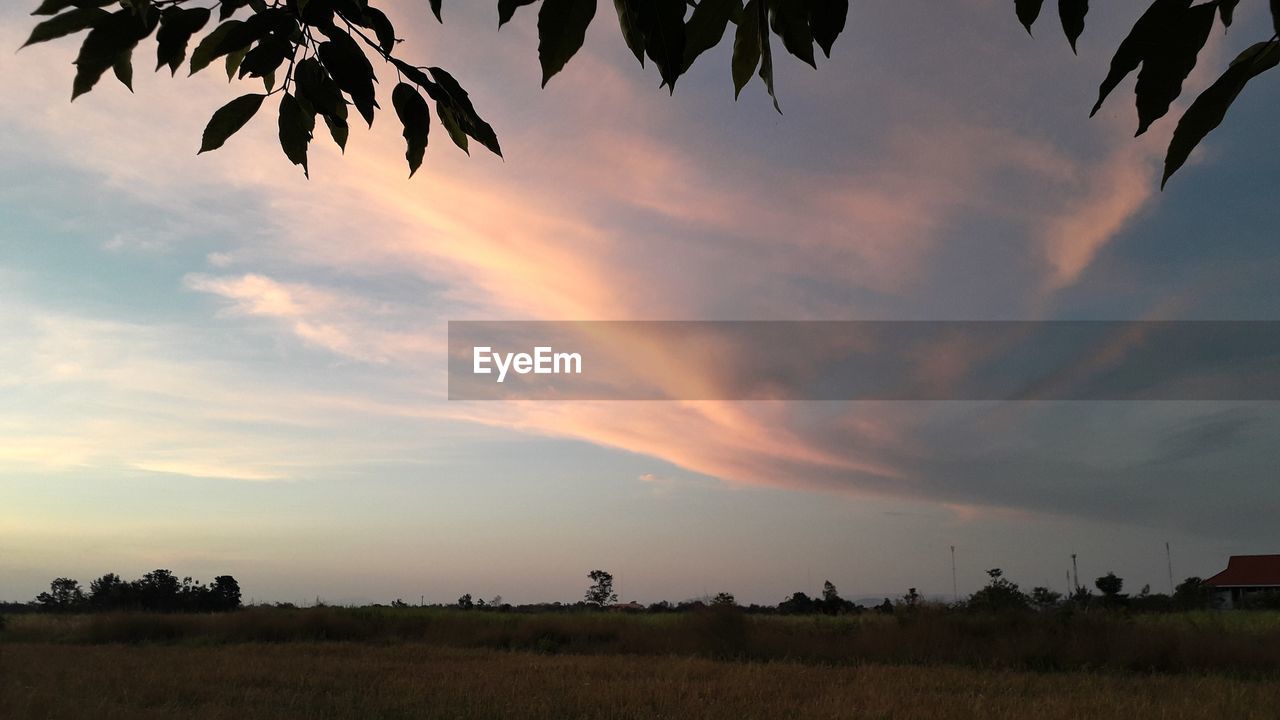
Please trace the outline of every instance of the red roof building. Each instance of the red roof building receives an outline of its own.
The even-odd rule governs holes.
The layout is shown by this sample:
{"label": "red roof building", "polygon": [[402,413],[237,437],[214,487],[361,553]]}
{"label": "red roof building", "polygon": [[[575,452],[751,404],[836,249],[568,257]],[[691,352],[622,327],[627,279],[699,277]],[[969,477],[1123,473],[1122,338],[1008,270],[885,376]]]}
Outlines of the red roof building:
{"label": "red roof building", "polygon": [[1236,607],[1243,600],[1250,595],[1271,592],[1280,592],[1280,553],[1270,555],[1254,555],[1230,556],[1227,569],[1205,580],[1206,584],[1215,588],[1215,605],[1225,609]]}

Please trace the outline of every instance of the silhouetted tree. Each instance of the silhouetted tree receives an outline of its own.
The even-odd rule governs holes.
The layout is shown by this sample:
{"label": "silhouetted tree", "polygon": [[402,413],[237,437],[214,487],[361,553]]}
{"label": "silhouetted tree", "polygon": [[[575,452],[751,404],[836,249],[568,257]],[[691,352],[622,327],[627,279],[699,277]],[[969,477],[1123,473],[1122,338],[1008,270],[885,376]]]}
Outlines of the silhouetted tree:
{"label": "silhouetted tree", "polygon": [[474,603],[470,593],[467,593],[459,597],[456,604],[458,608],[465,610],[473,609]]}
{"label": "silhouetted tree", "polygon": [[[188,65],[191,75],[218,61],[230,77],[261,81],[264,91],[242,95],[215,112],[203,134],[201,152],[216,149],[255,116],[268,96],[280,95],[277,122],[281,147],[288,160],[308,172],[308,149],[320,117],[337,145],[344,148],[349,134],[349,105],[371,126],[378,107],[374,58],[389,64],[399,80],[390,92],[391,105],[403,127],[410,176],[421,166],[429,137],[430,106],[451,140],[466,152],[472,140],[500,155],[496,132],[476,111],[464,88],[445,69],[412,65],[395,55],[400,36],[388,16],[367,0],[217,0],[219,23],[194,45]],[[774,84],[774,37],[788,53],[816,68],[815,42],[827,57],[845,26],[849,0],[614,0],[621,37],[639,62],[648,58],[669,91],[700,55],[732,36],[731,76],[736,94],[757,75],[778,107]],[[114,13],[101,8],[111,0],[42,0],[34,14],[54,17],[37,24],[24,46],[89,30],[76,61],[73,98],[91,90],[109,69],[126,86],[132,87],[134,48],[155,33],[158,65],[174,72],[187,61],[188,46],[211,22],[211,8],[190,6],[187,0],[125,0]],[[1117,49],[1093,112],[1126,77],[1142,67],[1136,95],[1140,134],[1170,110],[1209,37],[1216,17],[1229,27],[1239,0],[1216,0],[1192,6],[1192,0],[1155,0]],[[1192,149],[1221,122],[1231,104],[1250,80],[1280,63],[1280,2],[1270,3],[1275,24],[1229,66],[1220,78],[1191,104],[1179,124],[1166,157],[1165,180],[1184,163]],[[579,51],[596,11],[596,0],[543,0],[538,14],[539,56],[543,86]],[[1085,26],[1086,0],[1059,0],[1061,23],[1073,49]],[[1015,0],[1016,16],[1029,31],[1039,15],[1043,0]],[[538,0],[498,0],[499,26],[511,19],[518,8]],[[437,19],[441,19],[441,0],[430,0]]]}
{"label": "silhouetted tree", "polygon": [[1105,575],[1100,577],[1095,580],[1095,587],[1102,593],[1104,604],[1108,607],[1118,607],[1124,603],[1127,597],[1121,593],[1123,586],[1123,579],[1115,575],[1115,573],[1110,571]]}
{"label": "silhouetted tree", "polygon": [[1205,583],[1200,577],[1193,576],[1187,578],[1176,586],[1173,598],[1174,603],[1179,609],[1188,610],[1198,610],[1210,607],[1213,593],[1213,588]]}
{"label": "silhouetted tree", "polygon": [[988,570],[989,580],[988,584],[971,596],[968,601],[967,605],[970,610],[985,612],[1005,612],[1028,609],[1030,599],[1020,591],[1019,586],[1003,577],[1003,571],[998,568]]}
{"label": "silhouetted tree", "polygon": [[1037,609],[1044,610],[1056,607],[1062,599],[1062,594],[1045,587],[1040,586],[1033,589],[1030,595],[1030,601]]}
{"label": "silhouetted tree", "polygon": [[81,607],[85,602],[85,596],[78,581],[70,578],[58,578],[50,582],[50,591],[39,593],[35,601],[45,610],[59,612],[69,611]]}
{"label": "silhouetted tree", "polygon": [[592,570],[587,575],[592,583],[588,588],[584,597],[585,602],[598,606],[603,606],[617,601],[617,596],[613,590],[613,577],[611,573],[601,570]]}
{"label": "silhouetted tree", "polygon": [[720,592],[712,598],[711,606],[720,606],[737,607],[736,597],[733,594],[726,592]]}
{"label": "silhouetted tree", "polygon": [[782,602],[778,605],[778,611],[783,614],[796,615],[812,614],[818,611],[820,607],[817,603],[803,592],[795,592],[787,599]]}

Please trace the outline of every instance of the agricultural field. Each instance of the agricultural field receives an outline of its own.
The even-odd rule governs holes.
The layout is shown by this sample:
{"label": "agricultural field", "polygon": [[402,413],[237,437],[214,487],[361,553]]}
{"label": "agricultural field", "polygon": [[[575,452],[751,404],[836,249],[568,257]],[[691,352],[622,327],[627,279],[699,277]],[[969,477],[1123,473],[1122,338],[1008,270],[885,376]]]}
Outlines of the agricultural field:
{"label": "agricultural field", "polygon": [[686,615],[514,614],[449,611],[323,608],[296,610],[253,609],[224,615],[126,615],[12,616],[0,642],[0,718],[530,718],[1210,718],[1275,718],[1280,703],[1280,617],[1270,614],[1191,614],[1159,617],[977,618],[924,613],[917,617],[786,618],[707,613]]}

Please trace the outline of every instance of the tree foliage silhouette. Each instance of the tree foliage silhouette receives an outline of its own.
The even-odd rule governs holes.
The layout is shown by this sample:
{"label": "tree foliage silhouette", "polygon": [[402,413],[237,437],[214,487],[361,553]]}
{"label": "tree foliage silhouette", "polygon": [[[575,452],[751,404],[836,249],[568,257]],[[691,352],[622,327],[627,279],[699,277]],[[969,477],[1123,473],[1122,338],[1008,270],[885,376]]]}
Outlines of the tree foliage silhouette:
{"label": "tree foliage silhouette", "polygon": [[[381,61],[383,75],[396,74],[390,100],[403,130],[410,176],[422,166],[430,135],[431,109],[452,142],[466,153],[472,141],[501,156],[497,134],[476,110],[463,86],[442,67],[413,65],[394,54],[400,39],[390,18],[369,0],[43,0],[33,14],[50,17],[36,26],[24,46],[88,31],[77,57],[72,99],[90,91],[108,70],[131,90],[134,52],[143,40],[155,35],[157,70],[166,67],[174,74],[186,61],[192,75],[221,60],[229,79],[259,79],[264,91],[241,95],[215,112],[203,134],[200,153],[218,148],[256,116],[268,97],[279,95],[277,122],[282,152],[308,174],[308,149],[321,118],[334,142],[344,150],[349,136],[350,106],[371,126],[378,110],[378,74],[370,58]],[[815,44],[827,57],[846,24],[849,0],[613,0],[622,40],[641,64],[652,63],[669,93],[699,56],[732,36],[731,76],[736,97],[753,77],[759,77],[780,112],[774,80],[774,42],[808,65],[816,67]],[[1139,136],[1170,111],[1218,19],[1225,28],[1232,24],[1239,0],[1153,0],[1116,51],[1093,112],[1125,78],[1137,71],[1136,99]],[[1270,39],[1247,48],[1190,106],[1178,124],[1166,156],[1162,187],[1185,162],[1194,148],[1223,121],[1230,106],[1252,79],[1280,63],[1280,0],[1269,0],[1273,20]],[[498,26],[505,24],[523,7],[538,3],[538,57],[544,86],[576,55],[597,12],[597,0],[498,0]],[[1058,0],[1059,20],[1073,51],[1086,26],[1089,0]],[[1044,0],[1014,0],[1015,15],[1030,33],[1040,16]],[[435,19],[442,21],[442,0],[430,0]],[[210,28],[188,53],[195,37]]]}

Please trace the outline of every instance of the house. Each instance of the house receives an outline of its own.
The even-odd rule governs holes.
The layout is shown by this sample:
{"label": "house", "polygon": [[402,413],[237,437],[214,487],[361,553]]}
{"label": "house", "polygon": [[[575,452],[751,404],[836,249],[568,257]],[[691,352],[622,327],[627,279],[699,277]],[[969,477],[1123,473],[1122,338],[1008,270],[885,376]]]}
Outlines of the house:
{"label": "house", "polygon": [[1249,555],[1231,556],[1225,570],[1205,580],[1205,584],[1213,588],[1213,604],[1215,608],[1231,609],[1239,605],[1241,601],[1252,595],[1280,592],[1280,553],[1271,555]]}

